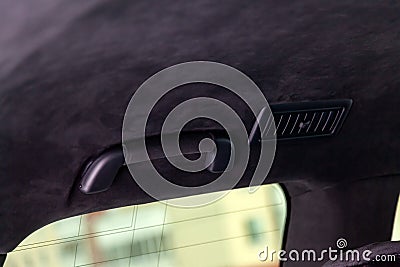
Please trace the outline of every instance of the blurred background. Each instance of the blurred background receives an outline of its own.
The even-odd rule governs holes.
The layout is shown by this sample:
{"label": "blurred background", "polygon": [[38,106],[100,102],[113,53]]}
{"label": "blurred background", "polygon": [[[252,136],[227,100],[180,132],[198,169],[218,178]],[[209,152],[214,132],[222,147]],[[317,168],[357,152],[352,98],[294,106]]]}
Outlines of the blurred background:
{"label": "blurred background", "polygon": [[35,232],[28,237],[12,252],[8,254],[4,267],[35,267],[39,266],[70,267],[80,266],[95,267],[159,266],[166,267],[195,266],[210,267],[279,266],[278,260],[261,262],[258,259],[258,253],[266,247],[276,250],[281,249],[286,217],[286,202],[284,193],[278,184],[261,186],[254,194],[249,194],[247,188],[233,190],[222,199],[209,205],[196,208],[178,208],[158,202],[142,205],[125,207],[69,218],[51,224]]}

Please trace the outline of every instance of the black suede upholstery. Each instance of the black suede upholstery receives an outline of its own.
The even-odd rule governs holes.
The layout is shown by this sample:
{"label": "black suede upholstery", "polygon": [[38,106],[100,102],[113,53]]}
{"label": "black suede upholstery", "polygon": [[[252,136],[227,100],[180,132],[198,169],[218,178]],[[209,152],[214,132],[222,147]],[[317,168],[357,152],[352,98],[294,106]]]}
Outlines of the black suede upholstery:
{"label": "black suede upholstery", "polygon": [[[399,196],[400,181],[399,176],[384,176],[356,181],[343,181],[337,184],[313,190],[309,190],[306,184],[294,181],[285,183],[286,188],[290,197],[290,211],[285,248],[286,251],[295,250],[301,251],[311,249],[320,252],[329,248],[337,249],[336,240],[343,238],[347,241],[346,249],[355,249],[371,243],[389,241],[392,235],[395,212]],[[306,262],[287,261],[283,266],[288,267],[295,267],[299,266],[318,267],[322,265],[322,261]]]}
{"label": "black suede upholstery", "polygon": [[[89,158],[112,146],[120,144],[123,115],[132,94],[149,76],[166,67],[186,61],[207,60],[228,64],[246,73],[263,91],[268,101],[275,103],[314,100],[349,98],[354,100],[352,109],[339,135],[331,138],[278,143],[276,159],[266,183],[300,181],[310,190],[334,184],[372,177],[400,174],[400,71],[400,3],[392,1],[326,1],[312,0],[290,1],[120,1],[88,1],[84,4],[68,1],[55,1],[47,8],[43,0],[43,8],[23,9],[22,14],[3,17],[0,29],[5,33],[0,40],[0,153],[0,254],[10,251],[31,232],[53,221],[79,214],[121,206],[153,201],[133,181],[126,170],[122,170],[113,187],[107,192],[89,196],[80,193],[77,184],[82,167]],[[212,96],[234,104],[249,128],[254,119],[245,105],[218,87],[195,85],[180,88],[159,104],[148,126],[148,135],[158,136],[162,119],[170,108],[184,99],[197,95]],[[212,131],[220,128],[207,121],[200,121],[192,128],[188,127],[186,131]],[[157,161],[158,167],[178,181],[186,174],[175,175],[175,169],[163,161]],[[0,16],[15,9],[14,1],[5,1],[0,9]],[[204,180],[211,174],[204,172],[186,177],[186,181]],[[246,186],[254,159],[246,175],[238,186]],[[393,200],[393,195],[381,194],[383,204]],[[19,17],[26,23],[22,26],[17,23]],[[394,183],[393,189],[399,191],[399,183]],[[166,192],[165,197],[173,197]]]}
{"label": "black suede upholstery", "polygon": [[[368,256],[372,261],[367,261],[362,259],[362,257],[360,261],[354,261],[342,262],[338,261],[332,262],[328,262],[323,265],[323,267],[349,267],[353,266],[366,267],[372,267],[379,266],[392,267],[399,266],[400,256],[400,242],[384,242],[382,243],[376,243],[364,246],[358,249],[357,250],[361,253],[367,250],[371,251],[371,254]],[[377,261],[373,260],[379,257],[383,256],[392,255],[396,258],[394,259],[383,261]]]}

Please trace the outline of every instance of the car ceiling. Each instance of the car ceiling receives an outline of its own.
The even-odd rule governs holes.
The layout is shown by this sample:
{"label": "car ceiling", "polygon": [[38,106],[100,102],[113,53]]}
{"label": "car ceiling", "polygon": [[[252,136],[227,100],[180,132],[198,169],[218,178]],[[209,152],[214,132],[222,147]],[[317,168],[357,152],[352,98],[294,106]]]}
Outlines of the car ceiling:
{"label": "car ceiling", "polygon": [[[187,61],[206,60],[227,64],[245,73],[259,86],[269,103],[277,103],[337,99],[353,99],[353,106],[339,134],[330,138],[278,142],[275,160],[265,183],[279,182],[287,185],[291,195],[330,188],[339,184],[381,178],[388,182],[378,188],[386,191],[390,183],[391,194],[379,194],[380,198],[392,202],[400,187],[398,179],[385,179],[400,174],[400,89],[400,3],[392,1],[323,1],[313,0],[291,1],[90,1],[80,2],[42,0],[34,6],[28,1],[2,1],[0,11],[0,72],[0,253],[7,253],[29,234],[50,222],[80,214],[122,206],[154,201],[137,186],[127,170],[121,170],[114,184],[107,192],[86,196],[78,190],[79,175],[88,159],[121,142],[122,121],[127,104],[137,88],[150,76],[167,67]],[[221,87],[196,84],[178,88],[158,104],[147,129],[148,135],[158,137],[163,119],[171,108],[182,101],[197,96],[212,96],[233,106],[249,129],[254,122],[254,117],[245,105]],[[164,160],[154,162],[161,171],[176,181],[203,181],[214,176],[206,171],[192,174],[179,173]],[[201,120],[184,129],[188,132],[210,132],[220,130],[219,125]],[[252,159],[245,175],[237,186],[247,186],[257,160]],[[333,196],[339,198],[343,191],[339,190]],[[373,191],[373,185],[362,187]],[[176,197],[165,192],[165,198]]]}

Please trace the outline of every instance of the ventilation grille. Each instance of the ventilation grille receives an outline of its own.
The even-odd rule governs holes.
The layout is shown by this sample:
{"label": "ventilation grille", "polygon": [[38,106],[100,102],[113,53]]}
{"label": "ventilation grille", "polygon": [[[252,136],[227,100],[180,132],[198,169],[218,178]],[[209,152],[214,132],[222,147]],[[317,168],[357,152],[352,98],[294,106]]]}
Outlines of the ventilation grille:
{"label": "ventilation grille", "polygon": [[341,117],[344,112],[344,108],[337,108],[333,109],[321,110],[298,112],[283,112],[274,114],[276,125],[276,134],[278,138],[290,138],[306,136],[313,135],[332,135],[337,127]]}
{"label": "ventilation grille", "polygon": [[333,135],[338,132],[351,106],[352,101],[347,99],[345,100],[334,100],[310,102],[292,103],[272,105],[271,106],[276,128],[274,133],[272,133],[272,127],[262,134],[262,139],[270,139],[268,138],[274,135],[279,139],[288,139],[308,137],[329,136]]}

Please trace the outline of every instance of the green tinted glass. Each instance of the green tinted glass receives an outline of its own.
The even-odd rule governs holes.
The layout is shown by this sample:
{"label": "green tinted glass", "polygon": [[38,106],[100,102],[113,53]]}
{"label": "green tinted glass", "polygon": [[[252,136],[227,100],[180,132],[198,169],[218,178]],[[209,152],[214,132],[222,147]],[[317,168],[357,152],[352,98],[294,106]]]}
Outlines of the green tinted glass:
{"label": "green tinted glass", "polygon": [[8,254],[4,267],[41,267],[45,266],[66,267],[82,266],[93,267],[105,267],[160,266],[167,267],[194,266],[211,267],[234,266],[278,266],[278,262],[267,263],[258,261],[258,252],[267,246],[278,251],[281,247],[286,215],[286,200],[279,185],[267,185],[262,187],[253,194],[249,194],[247,188],[233,190],[224,198],[212,204],[196,208],[177,208],[157,202],[143,205],[124,207],[65,219],[46,226],[30,235],[12,252]]}

